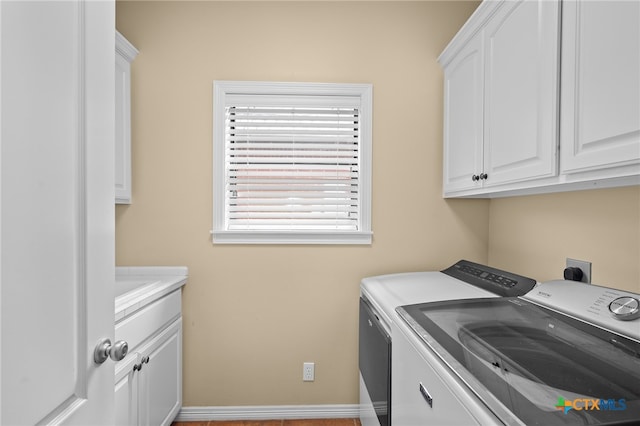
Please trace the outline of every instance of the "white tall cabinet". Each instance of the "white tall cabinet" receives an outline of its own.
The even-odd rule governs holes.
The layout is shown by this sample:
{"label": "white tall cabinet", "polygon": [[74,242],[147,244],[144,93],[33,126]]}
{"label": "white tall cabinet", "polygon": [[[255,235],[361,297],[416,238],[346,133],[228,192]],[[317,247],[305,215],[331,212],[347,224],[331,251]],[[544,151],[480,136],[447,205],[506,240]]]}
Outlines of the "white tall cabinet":
{"label": "white tall cabinet", "polygon": [[442,53],[439,60],[444,70],[444,125],[443,196],[448,197],[492,197],[640,184],[640,1],[572,0],[485,0]]}
{"label": "white tall cabinet", "polygon": [[121,204],[131,204],[131,64],[139,52],[129,41],[116,31],[115,78],[115,202]]}

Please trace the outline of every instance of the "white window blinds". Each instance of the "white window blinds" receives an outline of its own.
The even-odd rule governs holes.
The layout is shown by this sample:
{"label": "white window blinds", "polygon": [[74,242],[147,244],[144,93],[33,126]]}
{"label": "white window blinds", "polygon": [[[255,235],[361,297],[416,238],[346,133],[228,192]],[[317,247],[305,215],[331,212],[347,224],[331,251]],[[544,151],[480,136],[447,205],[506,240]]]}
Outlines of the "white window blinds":
{"label": "white window blinds", "polygon": [[360,202],[359,195],[359,113],[357,108],[327,108],[243,107],[230,106],[226,108],[226,189],[228,230],[339,230],[358,231]]}
{"label": "white window blinds", "polygon": [[[264,94],[246,93],[226,93],[224,106],[218,114],[224,128],[223,147],[217,146],[216,152],[225,159],[213,163],[223,167],[222,182],[214,182],[220,193],[213,200],[223,204],[214,207],[222,217],[214,217],[214,242],[236,242],[361,242],[348,238],[344,241],[338,241],[346,235],[362,234],[370,241],[368,181],[370,174],[362,164],[370,163],[368,151],[363,157],[364,138],[369,138],[370,119],[362,116],[361,96],[314,94],[301,92]],[[332,234],[338,238],[326,238]]]}

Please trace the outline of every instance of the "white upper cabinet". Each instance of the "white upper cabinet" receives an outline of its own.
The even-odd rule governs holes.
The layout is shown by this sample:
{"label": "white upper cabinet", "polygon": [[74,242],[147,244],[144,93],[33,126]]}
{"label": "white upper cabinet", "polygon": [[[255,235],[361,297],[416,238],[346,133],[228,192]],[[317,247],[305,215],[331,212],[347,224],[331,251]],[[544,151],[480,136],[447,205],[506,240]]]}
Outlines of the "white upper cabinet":
{"label": "white upper cabinet", "polygon": [[116,31],[115,78],[115,197],[115,202],[122,204],[131,204],[131,109],[130,104],[131,94],[131,63],[138,54],[138,50],[125,39],[120,33]]}
{"label": "white upper cabinet", "polygon": [[484,2],[439,59],[444,68],[445,78],[444,171],[444,194],[448,195],[463,190],[482,190],[486,187],[557,175],[557,120],[558,96],[559,6],[558,2],[528,0],[509,2]]}
{"label": "white upper cabinet", "polygon": [[640,184],[640,1],[558,0],[485,0],[438,58],[444,69],[444,140],[443,191],[445,197],[494,197]]}
{"label": "white upper cabinet", "polygon": [[640,163],[640,1],[564,1],[563,6],[563,24],[561,137],[562,141],[560,166],[562,172],[573,173]]}

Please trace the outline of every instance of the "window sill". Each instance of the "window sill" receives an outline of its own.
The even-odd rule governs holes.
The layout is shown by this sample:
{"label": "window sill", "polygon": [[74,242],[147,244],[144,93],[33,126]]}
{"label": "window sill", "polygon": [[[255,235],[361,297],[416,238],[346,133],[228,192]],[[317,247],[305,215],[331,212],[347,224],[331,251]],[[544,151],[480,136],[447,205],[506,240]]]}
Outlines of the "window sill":
{"label": "window sill", "polygon": [[306,232],[286,231],[278,232],[271,231],[267,232],[253,231],[212,231],[212,242],[215,244],[297,244],[311,245],[320,244],[333,244],[370,245],[372,241],[372,232],[325,232]]}

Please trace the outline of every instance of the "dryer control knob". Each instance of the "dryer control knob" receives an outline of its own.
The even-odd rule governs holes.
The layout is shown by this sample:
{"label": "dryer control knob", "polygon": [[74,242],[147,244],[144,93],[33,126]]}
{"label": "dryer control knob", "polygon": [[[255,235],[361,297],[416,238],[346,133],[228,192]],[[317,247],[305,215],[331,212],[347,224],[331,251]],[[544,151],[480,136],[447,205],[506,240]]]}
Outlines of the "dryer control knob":
{"label": "dryer control knob", "polygon": [[610,311],[616,319],[625,320],[632,320],[636,318],[640,317],[640,301],[634,297],[626,296],[617,298],[609,304],[609,309]]}

